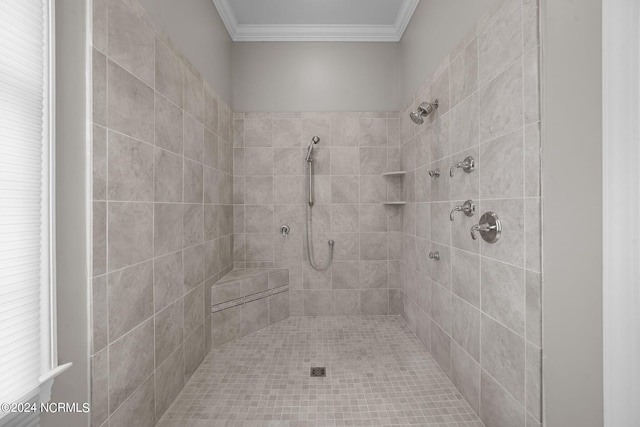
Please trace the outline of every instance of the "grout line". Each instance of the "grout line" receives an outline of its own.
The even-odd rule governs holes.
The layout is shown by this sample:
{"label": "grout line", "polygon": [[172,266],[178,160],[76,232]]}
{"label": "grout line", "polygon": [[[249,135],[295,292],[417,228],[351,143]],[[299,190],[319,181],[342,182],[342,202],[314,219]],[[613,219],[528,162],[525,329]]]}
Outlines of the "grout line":
{"label": "grout line", "polygon": [[[156,300],[155,277],[155,228],[156,224],[155,211],[155,203],[152,212],[152,253],[151,268],[152,304],[153,332],[153,365],[152,374],[154,377],[153,391],[154,397],[154,409],[153,413],[154,419],[157,423],[156,415],[158,411],[158,402],[156,388],[156,377],[155,375],[157,366],[156,351],[157,347],[156,338]],[[155,67],[154,69],[154,85],[153,90],[154,96],[153,101],[154,101],[153,124],[154,131],[153,136],[153,145],[156,146],[156,124],[155,101],[156,97],[155,82]],[[152,190],[153,194],[153,198],[155,201],[156,179],[156,162],[155,149],[154,147],[153,156],[152,172],[153,180],[153,186]],[[155,64],[156,41],[155,32],[154,34],[153,52],[154,64]],[[141,387],[144,383],[144,380],[141,384]]]}
{"label": "grout line", "polygon": [[[526,55],[524,52],[524,6],[521,2],[521,43],[523,54],[521,61],[521,70],[522,80],[521,84],[522,98],[522,140],[521,144],[522,150],[522,173],[523,219],[523,262],[526,267],[527,261],[527,241],[526,234],[527,226],[526,203],[523,198],[526,196],[526,170],[527,166],[526,161],[526,108],[525,85],[525,59]],[[523,364],[524,368],[523,391],[523,403],[525,414],[527,411],[527,397],[529,393],[527,377],[528,368],[527,357],[527,345],[528,341],[527,326],[528,322],[527,315],[527,299],[526,270],[522,272],[524,292],[523,293],[523,315],[524,323]]]}
{"label": "grout line", "polygon": [[[111,6],[107,3],[105,6],[105,25],[107,29],[106,34],[105,73],[105,97],[104,104],[106,118],[105,121],[105,145],[106,149],[105,156],[106,169],[105,174],[106,179],[105,186],[105,199],[109,199],[109,132],[110,117],[108,105],[109,93],[109,76],[108,55],[109,27],[108,8]],[[110,331],[109,299],[108,276],[105,279],[106,305],[107,316],[106,317],[106,328],[107,334],[106,338],[107,360],[107,406],[106,411],[107,413],[106,422],[108,426],[112,414],[111,407],[111,371],[110,367],[111,359],[111,354]],[[105,273],[108,273],[110,268],[109,257],[109,208],[110,204],[107,200],[105,210],[105,253]],[[90,384],[93,386],[93,379]],[[91,7],[94,6],[92,1]]]}
{"label": "grout line", "polygon": [[[478,362],[480,366],[479,375],[478,400],[478,416],[482,419],[482,362],[482,345],[483,341],[482,336],[482,251],[482,243],[479,243],[478,248],[479,259],[478,290],[479,300],[478,300],[480,315],[480,321],[478,335],[478,343],[479,341],[478,350],[479,350],[478,357]],[[479,45],[479,41],[476,45],[477,77],[477,88],[476,92],[479,93],[480,89],[480,58]],[[480,190],[481,186],[480,182],[480,178],[478,178],[478,202],[481,208]],[[478,159],[480,163],[482,167],[481,151],[478,147]],[[478,124],[477,132],[478,142],[480,141],[480,127]]]}

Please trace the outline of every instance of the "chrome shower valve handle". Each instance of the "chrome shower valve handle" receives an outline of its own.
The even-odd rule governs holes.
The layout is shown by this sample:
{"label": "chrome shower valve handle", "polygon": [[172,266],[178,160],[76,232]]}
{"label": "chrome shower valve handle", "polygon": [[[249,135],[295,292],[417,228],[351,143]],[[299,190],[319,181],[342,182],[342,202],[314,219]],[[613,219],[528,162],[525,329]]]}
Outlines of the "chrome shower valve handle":
{"label": "chrome shower valve handle", "polygon": [[494,243],[500,238],[502,230],[501,223],[497,215],[493,212],[486,212],[481,218],[478,224],[472,226],[470,232],[473,240],[477,240],[477,233],[479,232],[481,237],[488,243]]}
{"label": "chrome shower valve handle", "polygon": [[465,158],[463,162],[458,162],[453,165],[450,169],[450,177],[454,177],[454,169],[457,168],[462,168],[465,173],[469,174],[474,171],[475,167],[475,161],[473,157],[469,156]]}
{"label": "chrome shower valve handle", "polygon": [[458,211],[462,211],[466,216],[470,217],[474,215],[475,213],[475,205],[471,200],[467,200],[461,205],[456,206],[451,210],[450,215],[450,221],[454,221],[454,213]]}
{"label": "chrome shower valve handle", "polygon": [[477,236],[476,232],[486,232],[497,229],[497,226],[491,226],[487,224],[476,224],[471,227],[471,235],[473,240],[477,240],[478,236]]}

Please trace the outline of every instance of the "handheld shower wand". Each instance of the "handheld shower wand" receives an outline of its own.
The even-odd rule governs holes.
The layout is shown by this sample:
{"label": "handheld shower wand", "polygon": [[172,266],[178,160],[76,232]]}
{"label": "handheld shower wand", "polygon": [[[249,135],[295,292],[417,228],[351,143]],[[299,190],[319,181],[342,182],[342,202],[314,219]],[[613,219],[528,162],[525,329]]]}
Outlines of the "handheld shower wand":
{"label": "handheld shower wand", "polygon": [[313,136],[308,148],[307,154],[305,159],[307,163],[307,179],[308,179],[306,187],[308,195],[308,205],[306,211],[306,239],[307,251],[310,265],[314,270],[321,271],[328,269],[332,262],[333,256],[334,240],[328,240],[329,250],[329,259],[327,265],[323,267],[316,265],[313,249],[312,238],[312,208],[314,204],[314,189],[313,185],[314,177],[314,161],[312,157],[314,145],[318,144],[321,139],[317,136]]}
{"label": "handheld shower wand", "polygon": [[308,162],[313,162],[313,158],[311,157],[313,153],[313,149],[314,145],[319,143],[320,140],[318,136],[314,136],[312,139],[311,143],[309,145],[307,155],[305,160]]}
{"label": "handheld shower wand", "polygon": [[318,136],[314,136],[310,144],[309,145],[307,155],[305,160],[308,164],[309,171],[308,178],[308,203],[310,207],[313,206],[314,202],[313,176],[313,159],[312,157],[314,145],[319,143],[320,139]]}

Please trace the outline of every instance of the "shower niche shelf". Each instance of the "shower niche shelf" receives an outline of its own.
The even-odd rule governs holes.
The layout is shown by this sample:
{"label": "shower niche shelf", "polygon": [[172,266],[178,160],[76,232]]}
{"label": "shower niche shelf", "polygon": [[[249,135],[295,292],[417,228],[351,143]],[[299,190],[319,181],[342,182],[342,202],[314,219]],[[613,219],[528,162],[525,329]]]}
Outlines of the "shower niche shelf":
{"label": "shower niche shelf", "polygon": [[[407,172],[406,171],[398,170],[400,171],[395,171],[387,172],[382,174],[383,177],[401,177],[405,176]],[[383,205],[392,206],[401,206],[406,205],[406,201],[403,201],[399,200],[397,201],[388,201],[383,203]]]}

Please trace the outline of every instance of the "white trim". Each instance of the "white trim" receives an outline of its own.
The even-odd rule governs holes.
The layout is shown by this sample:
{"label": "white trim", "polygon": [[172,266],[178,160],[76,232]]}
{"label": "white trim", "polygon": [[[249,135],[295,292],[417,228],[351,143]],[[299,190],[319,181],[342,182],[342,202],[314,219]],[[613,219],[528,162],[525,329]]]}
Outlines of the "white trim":
{"label": "white trim", "polygon": [[43,192],[43,247],[48,256],[44,262],[42,276],[46,278],[48,283],[43,284],[41,314],[41,335],[42,345],[41,374],[47,373],[57,365],[57,345],[56,292],[56,261],[55,250],[56,246],[55,231],[55,78],[55,1],[49,0],[44,2],[47,8],[47,17],[46,40],[48,47],[46,62],[47,68],[45,87],[47,110],[44,126],[47,132],[47,142],[43,150],[43,174],[46,178],[46,187]]}
{"label": "white trim", "polygon": [[236,19],[235,14],[228,0],[212,0],[229,34],[233,41],[236,41],[236,38],[238,23]]}
{"label": "white trim", "polygon": [[45,374],[40,376],[39,398],[41,402],[45,403],[49,401],[51,396],[51,391],[55,378],[67,370],[72,366],[71,362],[58,366]]}
{"label": "white trim", "polygon": [[332,41],[358,41],[395,42],[399,41],[395,26],[389,25],[356,26],[338,25],[241,25],[236,28],[234,41],[238,42],[243,41],[316,41],[324,42]]}
{"label": "white trim", "polygon": [[630,427],[640,425],[640,327],[640,167],[640,49],[640,4],[635,0],[603,0],[603,298],[604,426],[609,427]]}
{"label": "white trim", "polygon": [[395,27],[396,31],[397,39],[396,41],[400,41],[410,21],[413,14],[419,3],[419,0],[409,0],[403,2],[397,16],[395,23]]}
{"label": "white trim", "polygon": [[331,42],[396,42],[400,41],[415,9],[420,0],[404,0],[393,25],[251,25],[245,24],[239,25],[229,0],[212,0],[230,36],[234,42],[277,41]]}

